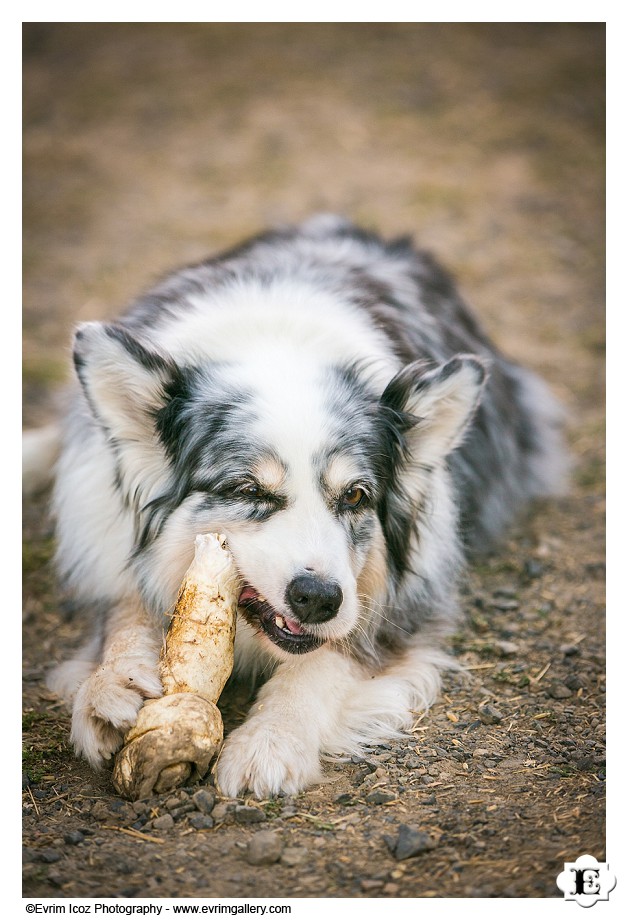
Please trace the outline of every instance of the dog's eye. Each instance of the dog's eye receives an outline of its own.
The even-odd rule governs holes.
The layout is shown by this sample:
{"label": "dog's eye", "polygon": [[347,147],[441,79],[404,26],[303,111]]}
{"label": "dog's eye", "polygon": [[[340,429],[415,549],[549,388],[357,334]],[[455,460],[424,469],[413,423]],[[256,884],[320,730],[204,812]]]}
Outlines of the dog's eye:
{"label": "dog's eye", "polygon": [[366,494],[362,488],[356,485],[348,489],[344,494],[342,498],[342,505],[344,508],[353,510],[362,505],[366,498]]}
{"label": "dog's eye", "polygon": [[258,485],[253,483],[243,485],[238,489],[239,493],[247,498],[254,499],[260,498],[262,495],[262,490]]}

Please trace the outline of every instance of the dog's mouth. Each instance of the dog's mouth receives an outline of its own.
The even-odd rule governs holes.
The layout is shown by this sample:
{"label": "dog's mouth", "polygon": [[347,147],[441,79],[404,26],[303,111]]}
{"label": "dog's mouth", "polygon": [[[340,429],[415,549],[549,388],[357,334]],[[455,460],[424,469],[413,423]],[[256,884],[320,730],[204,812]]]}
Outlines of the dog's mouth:
{"label": "dog's mouth", "polygon": [[282,650],[294,654],[301,654],[309,652],[323,645],[323,639],[308,632],[303,625],[274,609],[266,599],[251,586],[245,584],[241,591],[238,602],[238,606],[248,621],[255,627],[259,629],[277,646]]}

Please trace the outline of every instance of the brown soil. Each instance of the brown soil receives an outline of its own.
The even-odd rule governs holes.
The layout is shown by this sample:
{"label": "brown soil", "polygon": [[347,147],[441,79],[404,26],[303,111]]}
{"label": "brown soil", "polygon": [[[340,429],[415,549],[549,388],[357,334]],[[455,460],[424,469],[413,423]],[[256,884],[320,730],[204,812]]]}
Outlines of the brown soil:
{"label": "brown soil", "polygon": [[[199,828],[193,789],[134,808],[117,798],[108,773],[96,775],[70,751],[68,715],[44,687],[44,670],[76,646],[82,621],[59,594],[50,566],[53,543],[44,496],[25,505],[24,662],[24,895],[32,897],[557,897],[557,872],[584,852],[604,860],[604,416],[603,412],[604,24],[36,24],[25,25],[24,246],[25,422],[33,426],[55,416],[72,325],[78,320],[111,316],[140,288],[177,263],[199,258],[275,221],[294,220],[318,209],[339,211],[389,234],[410,232],[455,272],[464,292],[504,350],[543,373],[571,412],[570,439],[576,465],[569,497],[538,508],[512,532],[503,550],[473,568],[464,589],[465,620],[453,642],[470,679],[450,676],[440,702],[405,741],[371,750],[362,761],[328,765],[329,782],[292,799],[218,804],[213,827]],[[268,867],[249,864],[245,844],[260,829],[277,829],[286,848],[280,862]],[[389,848],[404,823],[427,833],[429,848],[408,859],[397,859]],[[241,720],[247,701],[236,691],[225,701],[228,725]]]}

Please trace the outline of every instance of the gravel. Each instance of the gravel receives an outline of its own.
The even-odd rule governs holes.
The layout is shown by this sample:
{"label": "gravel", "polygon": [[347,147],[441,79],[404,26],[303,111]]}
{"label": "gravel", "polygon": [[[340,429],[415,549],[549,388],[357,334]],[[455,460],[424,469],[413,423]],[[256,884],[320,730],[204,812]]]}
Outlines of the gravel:
{"label": "gravel", "polygon": [[203,814],[207,815],[211,814],[215,806],[216,800],[216,794],[214,790],[204,787],[193,793],[192,800],[195,808]]}
{"label": "gravel", "polygon": [[436,844],[429,834],[416,827],[404,824],[400,825],[396,838],[388,835],[384,838],[387,845],[396,860],[405,860],[416,856],[434,848]]}
{"label": "gravel", "polygon": [[191,826],[197,830],[206,830],[211,829],[214,825],[214,819],[209,815],[199,813],[195,813],[190,816],[189,822]]}
{"label": "gravel", "polygon": [[256,806],[244,805],[236,805],[234,813],[236,823],[247,825],[262,822],[266,820],[266,814],[262,809]]}
{"label": "gravel", "polygon": [[281,834],[275,831],[269,830],[264,830],[256,833],[249,841],[245,853],[245,859],[251,865],[257,866],[270,865],[279,861],[284,850],[284,843]]}
{"label": "gravel", "polygon": [[504,716],[497,708],[490,704],[485,704],[478,707],[478,712],[482,723],[486,725],[498,724],[503,720]]}

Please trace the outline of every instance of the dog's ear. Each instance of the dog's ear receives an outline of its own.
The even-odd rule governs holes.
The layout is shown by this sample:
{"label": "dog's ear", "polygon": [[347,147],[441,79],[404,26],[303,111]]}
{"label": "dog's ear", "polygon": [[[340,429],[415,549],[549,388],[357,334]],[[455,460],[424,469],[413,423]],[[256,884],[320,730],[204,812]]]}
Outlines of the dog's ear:
{"label": "dog's ear", "polygon": [[125,491],[130,495],[139,490],[144,493],[149,484],[156,485],[164,478],[165,460],[154,425],[155,414],[166,401],[165,388],[173,373],[173,367],[166,359],[147,349],[120,326],[89,322],[81,325],[75,333],[73,356],[76,370],[93,416],[103,429],[116,454],[119,478]]}
{"label": "dog's ear", "polygon": [[162,357],[148,350],[120,326],[89,322],[79,326],[75,333],[73,355],[76,371],[92,411],[96,418],[114,439],[137,438],[139,429],[145,434],[152,428],[151,415],[164,401],[163,387],[170,375],[170,366]]}
{"label": "dog's ear", "polygon": [[434,369],[421,361],[409,365],[392,379],[381,397],[381,406],[388,434],[389,486],[384,492],[379,508],[379,514],[389,553],[389,558],[397,577],[402,578],[407,570],[414,539],[428,547],[442,547],[440,561],[452,558],[450,525],[454,522],[454,508],[448,497],[448,490],[441,488],[425,506],[425,500],[435,486],[432,474],[443,467],[446,457],[460,444],[479,401],[487,375],[484,361],[473,356],[461,355]]}
{"label": "dog's ear", "polygon": [[424,362],[418,361],[407,366],[393,378],[382,395],[381,403],[397,417],[404,432],[405,448],[408,458],[416,465],[429,469],[443,462],[447,455],[461,443],[466,429],[477,407],[487,376],[487,369],[483,360],[471,355],[459,355],[444,364],[428,371]]}

